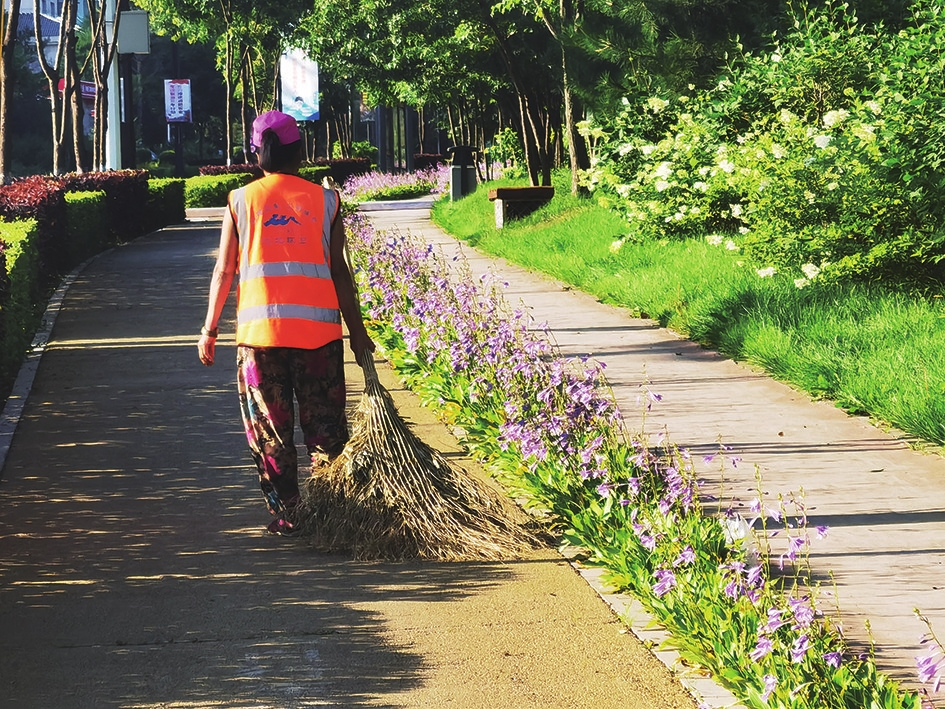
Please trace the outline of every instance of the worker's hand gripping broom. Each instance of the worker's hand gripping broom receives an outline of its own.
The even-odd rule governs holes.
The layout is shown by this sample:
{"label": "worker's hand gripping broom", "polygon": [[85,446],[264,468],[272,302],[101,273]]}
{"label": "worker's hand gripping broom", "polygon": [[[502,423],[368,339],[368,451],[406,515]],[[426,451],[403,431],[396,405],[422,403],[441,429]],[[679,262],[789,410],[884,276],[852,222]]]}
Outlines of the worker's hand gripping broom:
{"label": "worker's hand gripping broom", "polygon": [[318,549],[351,551],[359,558],[386,559],[421,558],[445,560],[514,558],[535,545],[536,539],[524,528],[529,518],[513,504],[462,469],[458,469],[414,435],[399,416],[390,393],[380,384],[370,351],[363,356],[365,387],[353,425],[352,436],[342,454],[327,469],[315,471],[305,486],[299,524]]}

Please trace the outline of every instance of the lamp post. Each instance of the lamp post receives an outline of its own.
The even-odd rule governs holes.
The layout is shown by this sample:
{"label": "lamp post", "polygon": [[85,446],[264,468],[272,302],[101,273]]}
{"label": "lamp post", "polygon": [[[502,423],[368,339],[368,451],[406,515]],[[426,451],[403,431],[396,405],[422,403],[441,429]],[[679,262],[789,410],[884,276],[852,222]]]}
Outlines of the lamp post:
{"label": "lamp post", "polygon": [[[120,103],[121,99],[118,61],[112,61],[109,66],[108,74],[106,78],[106,87],[108,99],[105,144],[105,170],[121,169],[121,126]],[[115,42],[117,10],[117,0],[107,0],[105,8],[106,12],[106,25],[110,29],[105,38]],[[106,42],[106,52],[108,43]]]}

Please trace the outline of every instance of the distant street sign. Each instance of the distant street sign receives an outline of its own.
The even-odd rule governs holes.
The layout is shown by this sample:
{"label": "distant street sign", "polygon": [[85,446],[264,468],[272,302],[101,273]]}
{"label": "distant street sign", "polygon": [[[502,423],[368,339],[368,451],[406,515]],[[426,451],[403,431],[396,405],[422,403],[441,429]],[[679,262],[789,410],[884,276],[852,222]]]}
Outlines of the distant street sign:
{"label": "distant street sign", "polygon": [[188,123],[192,122],[191,88],[189,79],[175,79],[173,80],[165,80],[165,107],[166,119],[168,123]]}

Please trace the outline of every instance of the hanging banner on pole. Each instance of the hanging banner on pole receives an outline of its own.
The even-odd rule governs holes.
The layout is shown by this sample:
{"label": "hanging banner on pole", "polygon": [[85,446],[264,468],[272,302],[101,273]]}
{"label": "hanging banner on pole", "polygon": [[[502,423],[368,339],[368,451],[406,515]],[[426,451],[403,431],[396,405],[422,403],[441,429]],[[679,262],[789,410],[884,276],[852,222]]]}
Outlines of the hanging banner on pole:
{"label": "hanging banner on pole", "polygon": [[176,79],[174,80],[165,80],[165,110],[167,123],[192,123],[191,85],[189,79]]}
{"label": "hanging banner on pole", "polygon": [[319,119],[319,98],[318,65],[301,50],[289,49],[280,58],[280,68],[282,103],[282,111],[299,121],[313,121]]}

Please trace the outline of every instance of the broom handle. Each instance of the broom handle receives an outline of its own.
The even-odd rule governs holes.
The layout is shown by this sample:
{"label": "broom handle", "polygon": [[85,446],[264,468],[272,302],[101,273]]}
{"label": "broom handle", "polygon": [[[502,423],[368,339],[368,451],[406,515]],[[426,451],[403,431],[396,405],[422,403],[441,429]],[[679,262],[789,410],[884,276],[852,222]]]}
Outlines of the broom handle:
{"label": "broom handle", "polygon": [[[372,384],[379,385],[379,379],[374,365],[373,354],[370,350],[365,350],[362,355],[362,369],[365,379],[365,389]],[[359,295],[357,281],[354,276],[355,270],[351,261],[350,255],[346,242],[343,249],[343,254],[345,262],[351,275],[351,279],[356,299],[359,303]],[[340,193],[338,199],[340,204]]]}
{"label": "broom handle", "polygon": [[379,385],[379,378],[374,363],[373,353],[369,350],[365,350],[362,355],[362,368],[365,379],[365,388],[372,384]]}

